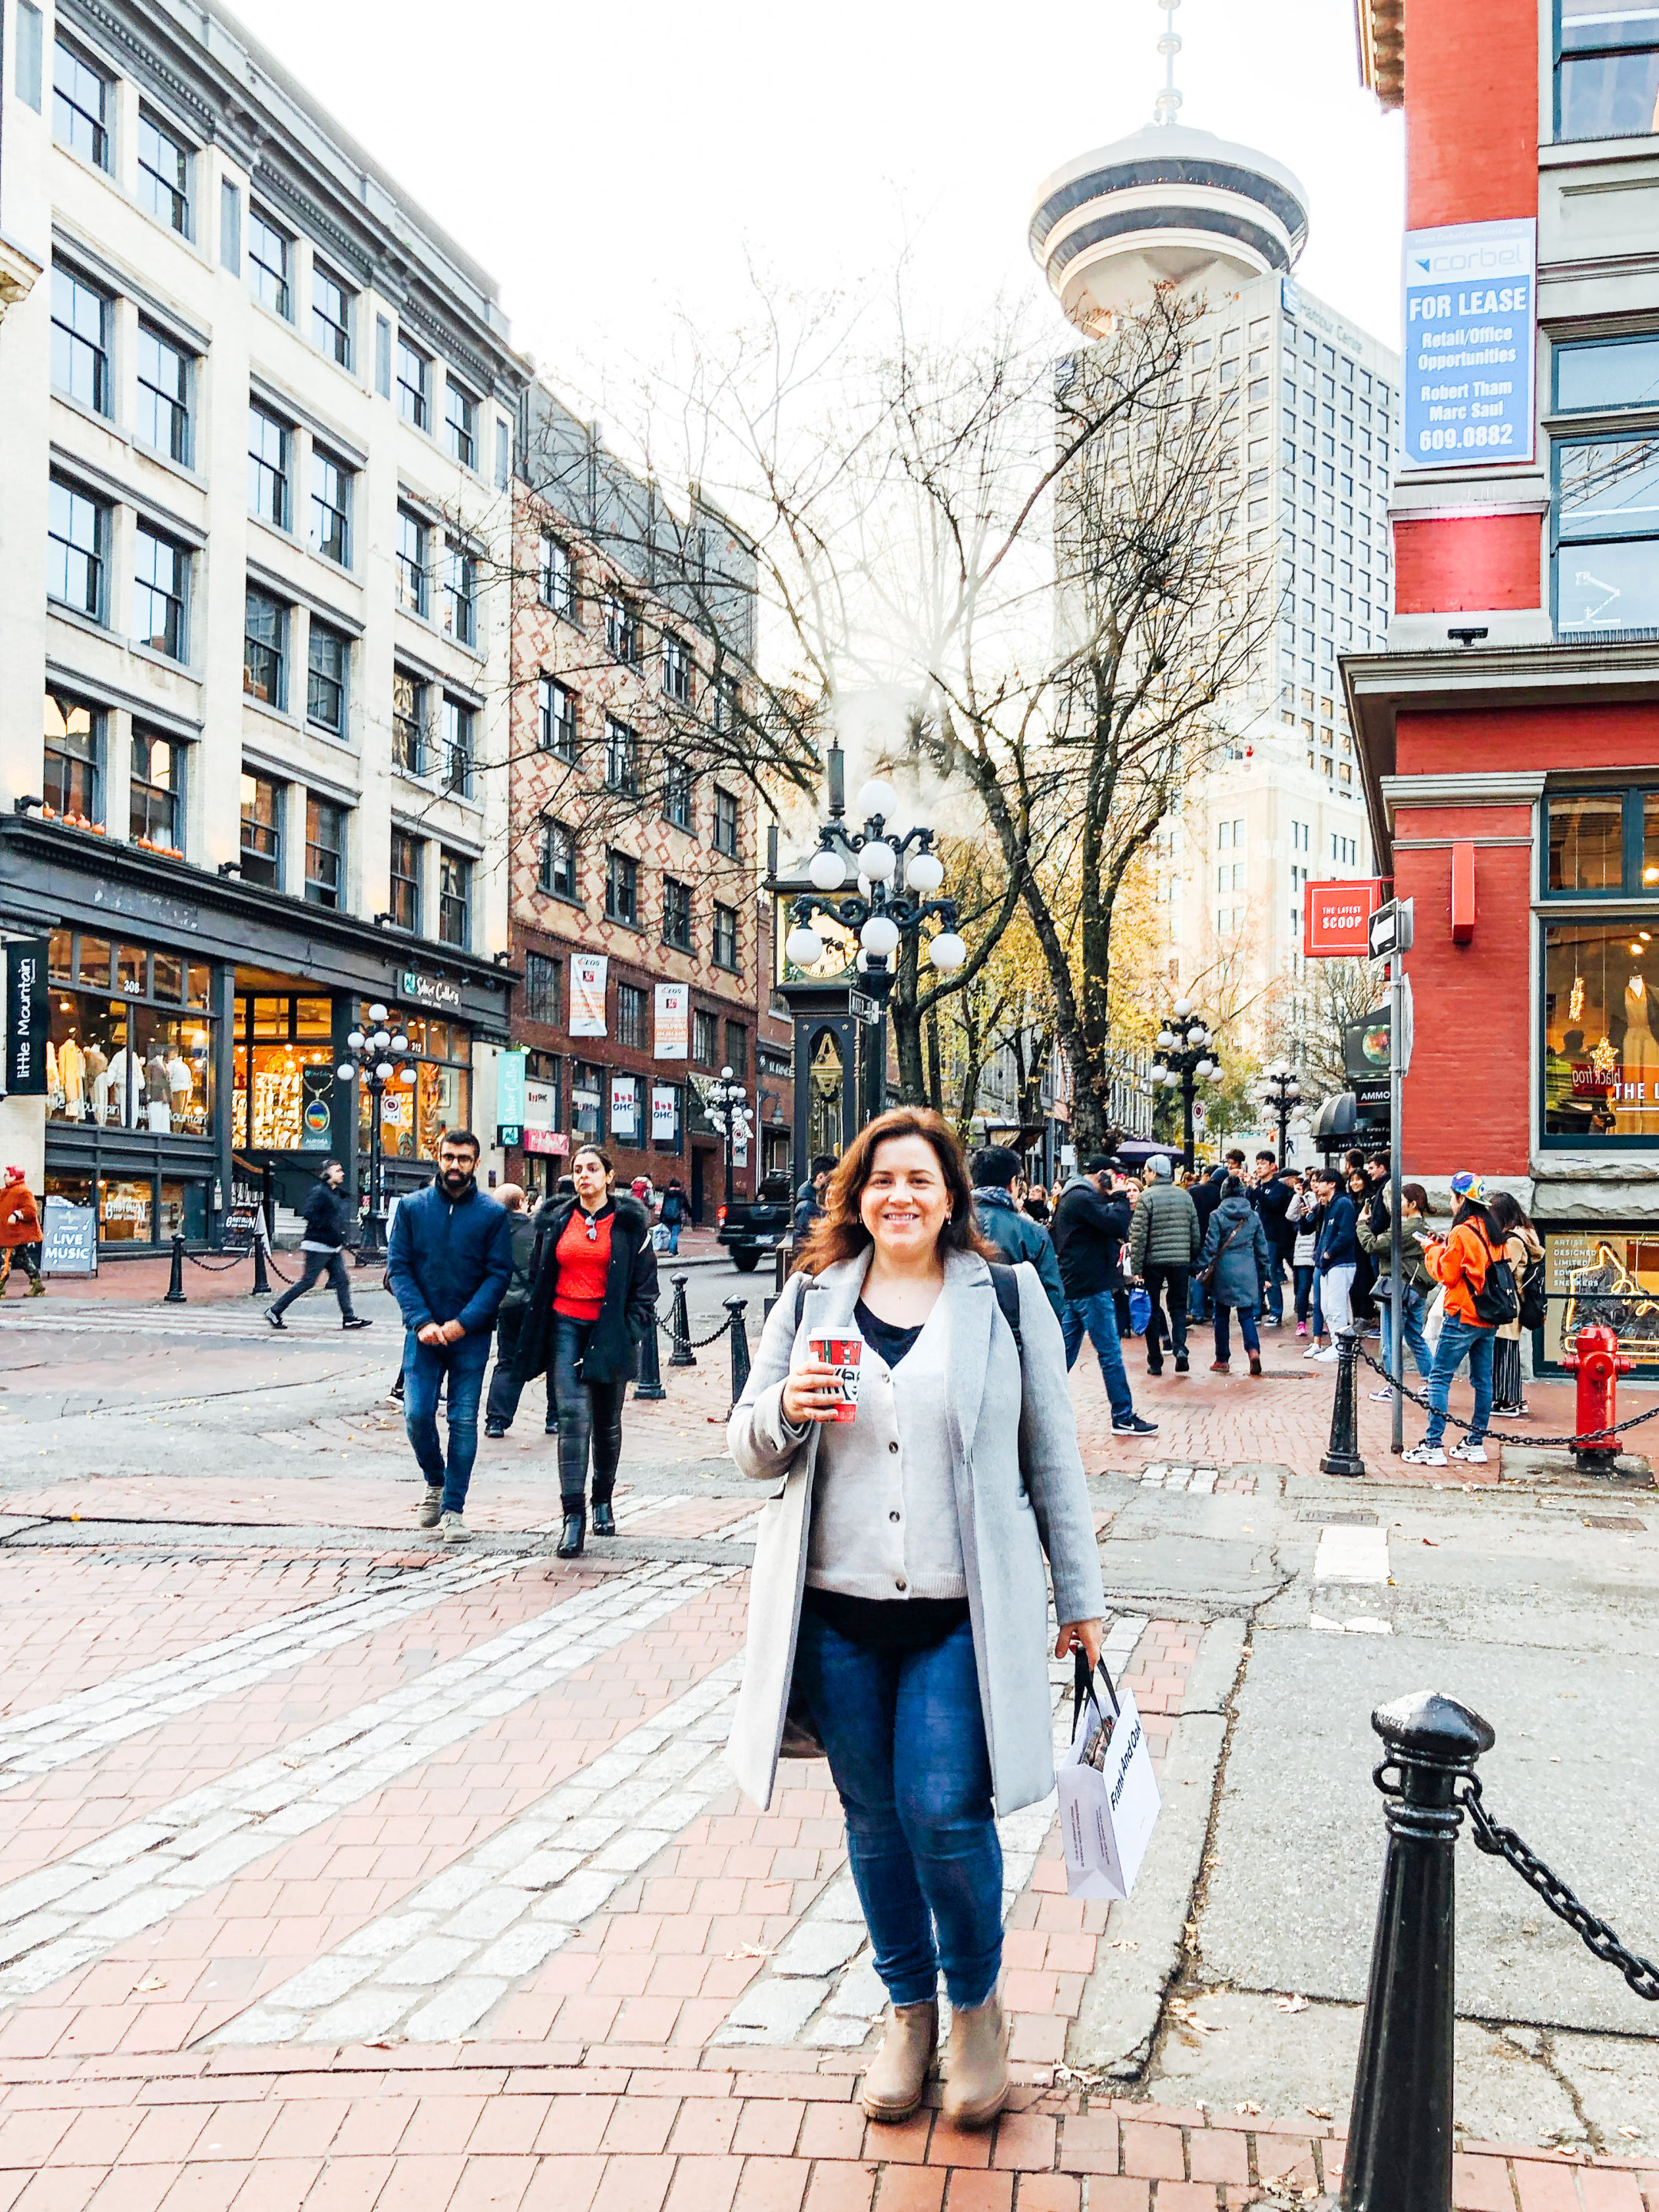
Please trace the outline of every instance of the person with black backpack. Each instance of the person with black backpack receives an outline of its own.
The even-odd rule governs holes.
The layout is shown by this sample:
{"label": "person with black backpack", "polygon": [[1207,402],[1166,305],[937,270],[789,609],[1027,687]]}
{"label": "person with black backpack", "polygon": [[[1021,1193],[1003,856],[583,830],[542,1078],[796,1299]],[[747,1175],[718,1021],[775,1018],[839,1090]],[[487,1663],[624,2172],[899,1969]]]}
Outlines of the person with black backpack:
{"label": "person with black backpack", "polygon": [[1449,1237],[1431,1236],[1424,1243],[1424,1262],[1445,1293],[1445,1310],[1425,1394],[1431,1411],[1422,1444],[1401,1455],[1406,1464],[1444,1467],[1449,1455],[1443,1447],[1450,1382],[1467,1357],[1474,1394],[1474,1418],[1464,1441],[1452,1447],[1449,1457],[1468,1463],[1486,1464],[1488,1457],[1484,1440],[1492,1410],[1494,1346],[1498,1327],[1519,1316],[1520,1305],[1504,1237],[1487,1206],[1484,1184],[1477,1176],[1463,1170],[1452,1176],[1450,1188],[1455,1208]]}
{"label": "person with black backpack", "polygon": [[1515,1320],[1499,1325],[1494,1345],[1493,1414],[1504,1418],[1526,1418],[1530,1411],[1525,1401],[1521,1354],[1522,1333],[1542,1328],[1547,1315],[1542,1245],[1528,1215],[1512,1195],[1504,1191],[1493,1195],[1489,1209],[1494,1224],[1505,1238],[1506,1253],[1516,1280],[1519,1308]]}

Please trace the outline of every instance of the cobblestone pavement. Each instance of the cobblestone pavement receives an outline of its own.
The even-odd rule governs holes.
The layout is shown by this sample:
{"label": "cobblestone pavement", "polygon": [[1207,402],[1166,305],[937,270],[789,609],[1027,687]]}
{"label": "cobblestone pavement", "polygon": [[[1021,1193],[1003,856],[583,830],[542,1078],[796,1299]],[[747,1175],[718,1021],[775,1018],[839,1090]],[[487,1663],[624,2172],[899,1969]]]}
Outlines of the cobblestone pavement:
{"label": "cobblestone pavement", "polygon": [[[1151,2101],[1171,2022],[1193,2044],[1216,1780],[1252,1633],[1323,1632],[1390,1643],[1425,1592],[1423,1538],[1382,1485],[1313,1485],[1329,1391],[1310,1378],[1136,1378],[1160,1430],[1142,1446],[1109,1437],[1097,1375],[1079,1370],[1077,1403],[1115,1604],[1108,1658],[1138,1697],[1166,1802],[1153,1858],[1129,1907],[1068,1898],[1050,1802],[1003,1822],[1015,2106],[992,2132],[953,2132],[929,2108],[902,2129],[866,2127],[855,2097],[882,2004],[849,1882],[839,1807],[822,1763],[789,1765],[765,1814],[743,1802],[719,1759],[737,1680],[757,1502],[722,1458],[725,1349],[670,1376],[665,1402],[629,1405],[618,1538],[567,1565],[549,1555],[556,1489],[539,1415],[481,1452],[470,1551],[441,1552],[413,1526],[407,1446],[382,1395],[386,1346],[341,1346],[321,1307],[275,1352],[241,1313],[5,1316],[0,1536],[0,2212],[1170,2212],[1308,2202],[1340,2182],[1343,2106],[1308,2098]],[[1455,2165],[1458,2212],[1659,2212],[1659,2160],[1608,2126],[1592,2146],[1465,2141]],[[1144,1984],[1145,2003],[1109,2064],[1103,2020]],[[1070,1720],[1063,1670],[1054,1670],[1057,1738]]]}

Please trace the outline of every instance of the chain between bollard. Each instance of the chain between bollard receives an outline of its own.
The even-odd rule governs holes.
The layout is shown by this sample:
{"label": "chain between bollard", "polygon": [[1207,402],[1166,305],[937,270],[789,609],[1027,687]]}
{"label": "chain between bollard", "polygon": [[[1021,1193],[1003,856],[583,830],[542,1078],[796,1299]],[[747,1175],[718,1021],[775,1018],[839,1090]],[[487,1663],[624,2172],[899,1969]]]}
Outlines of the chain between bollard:
{"label": "chain between bollard", "polygon": [[[1659,1405],[1651,1409],[1586,1437],[1574,1436],[1555,1437],[1486,1430],[1482,1435],[1496,1442],[1536,1447],[1565,1447],[1595,1449],[1602,1437],[1621,1434],[1659,1416]],[[1423,1394],[1407,1386],[1389,1372],[1386,1365],[1364,1351],[1361,1346],[1357,1357],[1411,1402],[1431,1413],[1435,1410]],[[1468,1431],[1474,1425],[1448,1412],[1443,1417],[1449,1425]]]}
{"label": "chain between bollard", "polygon": [[1610,1926],[1587,1909],[1567,1886],[1512,1829],[1496,1821],[1485,1807],[1479,1776],[1469,1775],[1464,1781],[1457,1799],[1470,1815],[1473,1839],[1482,1853],[1504,1859],[1565,1923],[1573,1929],[1597,1959],[1617,1966],[1633,1993],[1647,2001],[1659,2002],[1659,1966],[1626,1948]]}
{"label": "chain between bollard", "polygon": [[657,1326],[678,1345],[683,1343],[688,1349],[695,1351],[705,1348],[727,1334],[733,1325],[733,1317],[730,1315],[708,1334],[701,1339],[680,1338],[675,1329],[672,1312],[666,1319],[659,1314],[656,1316]]}

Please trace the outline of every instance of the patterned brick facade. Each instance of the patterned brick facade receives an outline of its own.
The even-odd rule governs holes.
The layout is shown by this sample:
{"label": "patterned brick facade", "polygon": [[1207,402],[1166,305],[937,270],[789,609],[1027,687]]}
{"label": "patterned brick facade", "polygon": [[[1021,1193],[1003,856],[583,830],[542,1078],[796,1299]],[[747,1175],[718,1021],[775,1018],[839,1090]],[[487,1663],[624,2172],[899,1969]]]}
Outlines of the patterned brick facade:
{"label": "patterned brick facade", "polygon": [[[728,1064],[756,1097],[763,1020],[771,1054],[769,919],[757,889],[761,858],[758,805],[752,787],[726,769],[693,772],[683,793],[672,788],[687,750],[675,738],[690,714],[715,712],[714,651],[685,613],[641,580],[649,557],[624,566],[617,541],[598,542],[567,510],[521,478],[515,484],[509,873],[510,951],[526,980],[515,994],[513,1038],[529,1050],[531,1079],[556,1085],[555,1139],[572,1140],[592,1119],[578,1120],[575,1073],[600,1070],[599,1130],[622,1183],[647,1173],[659,1191],[678,1176],[702,1218],[711,1219],[725,1190],[722,1144],[702,1113],[697,1087]],[[604,1036],[572,1036],[572,955],[606,955]],[[657,985],[688,986],[688,1058],[664,1057],[658,1031]],[[564,1170],[562,1153],[511,1149],[508,1174],[544,1189]],[[608,736],[617,724],[637,738],[636,792],[616,790]],[[606,598],[618,594],[628,604],[634,657],[620,661],[605,618]],[[652,1091],[673,1085],[680,1100],[676,1138],[653,1138]],[[612,1078],[635,1078],[637,1116],[633,1133],[612,1110]],[[769,1073],[764,1119],[789,1123],[789,1087]],[[546,583],[543,546],[550,538],[568,563],[568,590]],[[549,832],[574,840],[564,884],[546,861]],[[736,1194],[752,1193],[764,1147],[757,1143],[733,1175]],[[665,703],[678,648],[686,653],[689,700]],[[564,723],[550,741],[546,678],[562,686]],[[678,895],[690,906],[684,945],[671,903]]]}

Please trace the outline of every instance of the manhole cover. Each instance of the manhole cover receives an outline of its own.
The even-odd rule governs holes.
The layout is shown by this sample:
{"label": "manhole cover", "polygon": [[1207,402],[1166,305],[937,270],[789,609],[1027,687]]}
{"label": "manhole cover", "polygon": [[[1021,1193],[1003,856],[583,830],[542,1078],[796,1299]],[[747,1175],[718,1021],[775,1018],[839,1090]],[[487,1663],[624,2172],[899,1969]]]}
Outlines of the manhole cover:
{"label": "manhole cover", "polygon": [[1298,1522],[1323,1525],[1370,1527],[1377,1525],[1376,1514],[1363,1510],[1312,1510],[1300,1513]]}
{"label": "manhole cover", "polygon": [[1584,1517],[1584,1526],[1599,1529],[1633,1533],[1644,1533],[1646,1524],[1635,1517],[1608,1516],[1595,1516]]}

